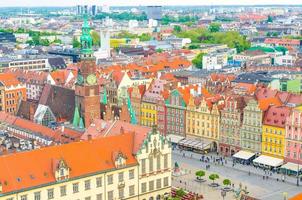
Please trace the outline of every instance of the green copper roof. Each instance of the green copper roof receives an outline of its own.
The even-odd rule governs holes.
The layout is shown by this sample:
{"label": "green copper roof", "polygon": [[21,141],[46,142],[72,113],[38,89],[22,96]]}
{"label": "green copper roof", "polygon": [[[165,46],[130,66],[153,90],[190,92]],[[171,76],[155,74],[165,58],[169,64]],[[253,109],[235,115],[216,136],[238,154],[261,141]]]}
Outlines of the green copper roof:
{"label": "green copper roof", "polygon": [[80,129],[84,129],[85,128],[83,118],[80,118],[79,127]]}
{"label": "green copper roof", "polygon": [[73,124],[74,127],[78,127],[80,120],[80,115],[78,107],[76,106],[74,111]]}
{"label": "green copper roof", "polygon": [[92,38],[90,34],[90,31],[91,29],[88,22],[87,15],[84,15],[84,22],[82,26],[82,34],[80,38],[81,46],[81,53],[84,54],[91,54],[93,53],[92,46]]}

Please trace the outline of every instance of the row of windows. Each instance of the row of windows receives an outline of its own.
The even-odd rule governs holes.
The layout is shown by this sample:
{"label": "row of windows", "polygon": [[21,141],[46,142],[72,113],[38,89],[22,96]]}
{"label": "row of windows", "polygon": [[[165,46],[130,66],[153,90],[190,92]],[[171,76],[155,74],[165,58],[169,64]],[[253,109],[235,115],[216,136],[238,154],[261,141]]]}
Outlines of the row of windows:
{"label": "row of windows", "polygon": [[158,179],[155,181],[153,180],[148,182],[148,186],[147,187],[147,182],[143,183],[141,183],[141,192],[144,193],[148,192],[148,191],[150,192],[156,189],[160,189],[160,188],[169,186],[169,177],[165,177],[163,180],[163,184],[162,182],[162,179]]}
{"label": "row of windows", "polygon": [[[47,198],[48,200],[55,199],[55,195],[54,188],[50,188],[52,189],[47,189]],[[68,196],[67,195],[67,186],[65,185],[61,186],[60,187],[60,197]],[[73,183],[72,186],[72,192],[75,193],[79,193],[79,183]],[[91,180],[85,180],[84,183],[84,189],[86,190],[90,190],[91,188]],[[36,200],[42,200],[41,193],[43,192],[39,191],[33,194],[33,199]],[[97,179],[96,177],[96,186],[97,188],[102,186],[102,177],[98,177]],[[27,200],[32,199],[29,195],[25,194],[20,197],[21,200]],[[102,194],[97,194],[96,197],[97,200],[102,200]],[[91,197],[86,197],[85,200],[87,200],[91,199]],[[9,198],[8,200],[14,200],[13,198]]]}
{"label": "row of windows", "polygon": [[[154,170],[154,159],[155,158],[151,157],[147,159],[142,159],[141,162],[141,170],[142,174],[146,174],[146,162],[148,159],[149,165],[149,173],[153,172]],[[161,170],[161,165],[162,161],[160,160],[162,160],[160,155],[156,157],[156,169],[157,171]],[[163,157],[164,162],[163,165],[163,169],[167,169],[168,167],[168,154],[164,154]]]}
{"label": "row of windows", "polygon": [[[107,177],[107,183],[108,185],[112,185],[114,182],[114,178],[113,174],[109,175]],[[123,182],[124,180],[124,172],[120,172],[119,174],[118,172],[118,182]],[[132,169],[133,170],[129,170],[128,175],[129,180],[130,180],[134,179],[134,170]]]}

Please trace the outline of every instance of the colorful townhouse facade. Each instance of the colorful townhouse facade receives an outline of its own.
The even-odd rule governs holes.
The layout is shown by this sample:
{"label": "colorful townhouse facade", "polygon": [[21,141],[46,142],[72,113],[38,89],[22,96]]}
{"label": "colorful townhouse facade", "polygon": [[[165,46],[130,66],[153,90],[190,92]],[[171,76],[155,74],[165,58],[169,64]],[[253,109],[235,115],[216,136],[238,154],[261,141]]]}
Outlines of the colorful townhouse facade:
{"label": "colorful townhouse facade", "polygon": [[241,150],[240,141],[240,131],[243,119],[243,110],[245,106],[245,101],[243,97],[241,96],[237,96],[237,97],[233,95],[234,96],[230,96],[225,99],[225,107],[221,111],[220,129],[219,150],[223,155],[230,156]]}
{"label": "colorful townhouse facade", "polygon": [[290,114],[290,108],[285,106],[271,106],[266,112],[264,116],[262,132],[262,154],[274,157],[283,159],[284,157],[285,147],[285,143],[286,119]]}
{"label": "colorful townhouse facade", "polygon": [[240,130],[240,143],[241,149],[246,150],[260,154],[261,152],[262,130],[262,126],[263,112],[260,108],[258,103],[255,99],[251,99],[247,102],[247,106],[244,108],[243,113],[243,121],[242,126]]}
{"label": "colorful townhouse facade", "polygon": [[149,126],[150,127],[156,124],[157,124],[157,119],[158,115],[157,110],[158,110],[157,105],[158,101],[162,99],[162,93],[164,89],[164,85],[166,84],[166,80],[157,79],[152,81],[145,93],[142,99],[141,108],[141,125]]}
{"label": "colorful townhouse facade", "polygon": [[17,78],[13,75],[9,73],[1,73],[0,76],[0,82],[2,86],[2,90],[3,88],[5,89],[1,91],[4,92],[3,95],[0,95],[1,98],[0,102],[4,102],[1,104],[3,105],[2,110],[3,110],[8,113],[15,115],[17,113],[21,100],[26,100],[26,85],[17,80]]}
{"label": "colorful townhouse facade", "polygon": [[131,104],[134,110],[136,117],[137,122],[140,123],[141,119],[141,104],[142,98],[145,92],[146,88],[146,86],[144,85],[136,85],[128,89],[128,94],[130,98]]}
{"label": "colorful townhouse facade", "polygon": [[[180,136],[186,136],[186,126],[185,128],[186,122],[186,106],[187,106],[186,102],[184,98],[188,98],[189,97],[189,93],[181,93],[179,89],[174,89],[170,94],[168,98],[165,101],[167,112],[166,118],[167,126],[167,134],[172,134]],[[186,97],[184,96],[187,95]]]}
{"label": "colorful townhouse facade", "polygon": [[200,97],[194,98],[192,95],[187,106],[186,117],[186,134],[201,138],[210,139],[213,143],[212,150],[216,151],[218,146],[219,138],[219,132],[220,114],[217,103],[212,103],[211,99],[207,99],[204,97]]}
{"label": "colorful townhouse facade", "polygon": [[291,114],[287,117],[286,122],[286,126],[285,145],[285,160],[286,162],[290,162],[302,164],[302,106],[300,106],[292,110]]}

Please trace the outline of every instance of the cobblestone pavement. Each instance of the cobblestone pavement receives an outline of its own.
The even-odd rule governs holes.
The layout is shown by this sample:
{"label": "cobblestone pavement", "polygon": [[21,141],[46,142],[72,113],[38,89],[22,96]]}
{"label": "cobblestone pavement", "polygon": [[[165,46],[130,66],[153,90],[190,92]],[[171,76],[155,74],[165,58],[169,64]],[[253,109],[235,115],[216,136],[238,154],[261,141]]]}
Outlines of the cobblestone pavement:
{"label": "cobblestone pavement", "polygon": [[[231,179],[237,189],[240,183],[244,186],[247,186],[250,195],[260,199],[282,200],[284,199],[283,194],[285,191],[289,197],[294,195],[302,191],[302,186],[296,186],[296,178],[287,176],[285,179],[286,182],[277,181],[277,177],[280,181],[282,175],[278,174],[273,174],[267,173],[265,174],[263,170],[252,166],[237,164],[233,167],[232,161],[230,158],[226,158],[226,164],[222,165],[217,163],[215,164],[212,162],[206,163],[200,161],[201,155],[189,152],[181,152],[174,149],[172,158],[174,162],[178,162],[180,166],[183,170],[191,171],[191,175],[184,176],[182,178],[188,181],[189,185],[192,185],[191,189],[193,192],[196,185],[200,183],[194,184],[194,174],[196,170],[201,169],[206,171],[205,179],[208,179],[209,174],[214,172],[219,174],[221,178],[220,179],[221,183],[224,177]],[[201,190],[205,191],[205,199],[223,199],[220,195],[220,190],[215,191],[212,187],[211,189],[206,189],[207,184],[202,183],[206,186],[201,186]],[[225,199],[234,199],[232,194],[228,194]],[[210,158],[219,157],[219,156],[212,154],[206,156]],[[206,165],[210,164],[210,169],[206,170]],[[172,183],[179,184],[176,179]],[[263,175],[268,176],[268,178],[263,179]],[[185,153],[185,158],[183,154],[183,153]],[[209,180],[206,181],[209,183]]]}

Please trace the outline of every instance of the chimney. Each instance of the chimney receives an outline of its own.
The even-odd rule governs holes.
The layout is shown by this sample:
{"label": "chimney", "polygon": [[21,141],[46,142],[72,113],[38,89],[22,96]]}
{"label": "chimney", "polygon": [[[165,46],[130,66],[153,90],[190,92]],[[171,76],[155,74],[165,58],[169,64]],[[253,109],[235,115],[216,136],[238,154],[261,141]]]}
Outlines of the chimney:
{"label": "chimney", "polygon": [[202,94],[201,90],[201,86],[198,86],[197,90],[197,94],[200,95]]}
{"label": "chimney", "polygon": [[2,182],[0,182],[0,192],[1,194],[3,190],[2,186]]}
{"label": "chimney", "polygon": [[64,124],[62,127],[61,125],[61,132],[64,133],[65,128]]}
{"label": "chimney", "polygon": [[124,134],[124,130],[123,125],[120,129],[120,133],[123,134]]}
{"label": "chimney", "polygon": [[92,139],[92,135],[90,134],[88,134],[87,139],[88,137],[88,141],[91,141]]}

